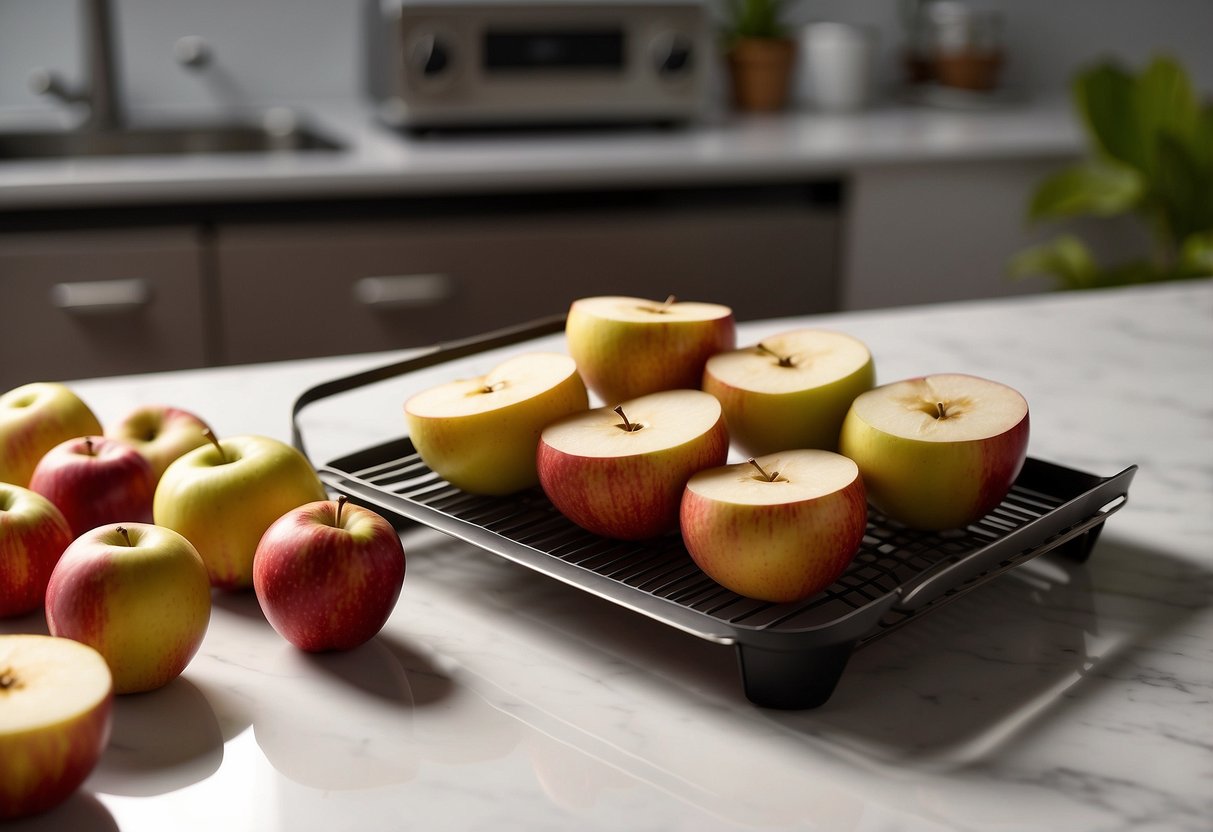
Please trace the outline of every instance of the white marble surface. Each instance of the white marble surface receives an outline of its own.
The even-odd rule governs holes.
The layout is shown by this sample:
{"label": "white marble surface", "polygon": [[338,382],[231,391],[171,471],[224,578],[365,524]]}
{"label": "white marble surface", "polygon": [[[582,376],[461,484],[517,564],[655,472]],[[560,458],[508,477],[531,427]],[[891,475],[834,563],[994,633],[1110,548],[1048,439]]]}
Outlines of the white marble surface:
{"label": "white marble surface", "polygon": [[[407,531],[408,572],[399,605],[380,636],[349,654],[305,657],[278,638],[262,618],[252,595],[219,595],[202,650],[181,678],[160,691],[118,700],[113,741],[86,787],[61,808],[13,829],[228,830],[310,829],[683,830],[747,829],[1205,832],[1213,810],[1213,283],[1201,283],[850,314],[811,319],[853,333],[871,345],[883,382],[926,371],[959,370],[995,377],[1021,389],[1032,405],[1032,455],[1104,475],[1139,464],[1127,507],[1111,517],[1091,560],[1084,567],[1047,557],[1021,568],[856,653],[832,699],[820,709],[793,713],[760,710],[743,700],[731,653],[430,532]],[[259,432],[286,438],[292,398],[310,384],[387,360],[379,355],[77,383],[105,421],[140,402],[169,401],[209,417],[220,433]],[[303,424],[315,458],[326,459],[399,432],[400,384],[389,383],[306,410]],[[791,324],[780,321],[745,325],[743,340]],[[35,616],[2,624],[5,631],[43,626]]]}
{"label": "white marble surface", "polygon": [[[863,165],[940,160],[1067,157],[1081,149],[1081,136],[1066,100],[1046,99],[1011,103],[1001,108],[968,112],[891,105],[864,113],[836,115],[800,112],[769,116],[716,115],[696,126],[683,129],[501,135],[473,135],[415,139],[393,133],[375,124],[363,106],[321,103],[299,107],[306,121],[346,145],[346,152],[281,156],[143,157],[60,160],[0,160],[0,211],[24,208],[296,198],[322,196],[347,197],[581,188],[641,187],[785,181],[845,173]],[[33,128],[29,116],[0,112],[0,132]],[[164,113],[152,113],[143,118],[164,120]]]}

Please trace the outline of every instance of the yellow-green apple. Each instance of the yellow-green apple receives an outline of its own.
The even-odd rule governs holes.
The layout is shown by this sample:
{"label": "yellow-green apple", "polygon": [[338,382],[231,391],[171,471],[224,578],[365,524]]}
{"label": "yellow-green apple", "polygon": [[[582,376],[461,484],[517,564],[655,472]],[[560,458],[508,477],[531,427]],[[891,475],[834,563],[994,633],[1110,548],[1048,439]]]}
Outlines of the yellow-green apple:
{"label": "yellow-green apple", "polygon": [[64,515],[75,537],[101,525],[117,522],[150,522],[152,518],[152,503],[155,486],[151,467],[139,452],[124,442],[99,436],[85,436],[67,440],[49,450],[38,463],[30,479],[30,489],[48,498]]}
{"label": "yellow-green apple", "polygon": [[615,408],[604,407],[569,416],[546,427],[541,435],[537,456],[540,484],[553,505],[570,520],[589,531],[612,538],[638,541],[676,530],[682,491],[687,481],[695,472],[725,463],[728,451],[728,432],[719,402],[712,396],[699,390],[680,389],[654,393],[624,402]]}
{"label": "yellow-green apple", "polygon": [[170,463],[187,452],[208,443],[205,432],[209,430],[208,425],[199,417],[185,410],[161,404],[150,404],[137,407],[119,422],[110,426],[105,432],[105,436],[125,442],[139,451],[150,464],[156,483]]}
{"label": "yellow-green apple", "polygon": [[853,559],[866,531],[867,506],[863,481],[856,463],[834,452],[815,449],[793,449],[699,472],[689,479],[681,502],[680,525],[685,545],[697,565],[718,584],[747,597],[774,602],[791,602],[811,597],[835,581]]}
{"label": "yellow-green apple", "polygon": [[589,409],[588,394],[573,359],[565,355],[538,352],[521,354],[504,362],[484,376],[443,384],[412,396],[404,407],[410,438],[425,464],[452,484],[472,494],[505,495],[537,485],[536,452],[540,432],[546,425],[566,415]]}
{"label": "yellow-green apple", "polygon": [[206,570],[196,549],[180,534],[160,526],[138,523],[104,525],[82,534],[64,551],[49,580],[45,603],[46,620],[51,635],[67,637],[92,646],[105,658],[113,675],[114,691],[120,694],[148,691],[161,687],[181,674],[197,651],[208,627],[211,609],[210,586]]}
{"label": "yellow-green apple", "polygon": [[313,468],[298,450],[278,440],[260,436],[238,436],[217,440],[212,437],[210,443],[188,452],[169,465],[156,488],[153,506],[154,522],[183,534],[195,547],[203,559],[212,585],[224,589],[245,589],[253,586],[253,560],[258,541],[271,524],[285,513],[301,505],[326,498],[326,492]]}
{"label": "yellow-green apple", "polygon": [[92,771],[108,743],[112,724],[113,693],[111,675],[104,658],[93,648],[72,640],[41,635],[0,635],[0,821],[31,815],[53,808],[70,796]]}
{"label": "yellow-green apple", "polygon": [[348,504],[344,495],[335,501],[316,501],[287,512],[267,529],[256,548],[253,571],[255,594],[268,621],[288,642],[305,651],[347,650],[366,642],[380,631],[398,601],[405,573],[405,552],[397,532],[387,520],[367,508]]}
{"label": "yellow-green apple", "polygon": [[721,400],[733,444],[746,455],[761,455],[788,449],[816,449],[836,451],[841,424],[854,398],[875,385],[875,369],[869,350],[861,341],[843,333],[814,329],[801,329],[771,336],[751,347],[720,353],[708,359],[703,376],[703,389]]}
{"label": "yellow-green apple", "polygon": [[1006,496],[1025,460],[1029,437],[1029,410],[1023,395],[1000,383],[965,374],[937,374],[887,384],[857,396],[845,419],[840,437],[840,452],[857,462],[872,505],[892,519],[910,527],[925,530],[940,530],[965,526],[989,512]]}
{"label": "yellow-green apple", "polygon": [[700,387],[705,363],[711,355],[734,348],[736,344],[735,323],[731,308],[720,304],[675,301],[672,297],[663,302],[620,296],[598,296],[573,301],[567,316],[565,331],[568,348],[588,387],[610,406],[644,395],[662,390]]}
{"label": "yellow-green apple", "polygon": [[95,415],[75,393],[63,384],[50,382],[35,382],[12,389],[0,396],[0,481],[26,486],[37,463],[45,453],[65,440],[80,436],[102,434],[102,428]]}
{"label": "yellow-green apple", "polygon": [[18,486],[0,482],[0,618],[23,615],[42,607],[48,580],[55,565],[73,538],[70,527],[60,511],[42,495]]}

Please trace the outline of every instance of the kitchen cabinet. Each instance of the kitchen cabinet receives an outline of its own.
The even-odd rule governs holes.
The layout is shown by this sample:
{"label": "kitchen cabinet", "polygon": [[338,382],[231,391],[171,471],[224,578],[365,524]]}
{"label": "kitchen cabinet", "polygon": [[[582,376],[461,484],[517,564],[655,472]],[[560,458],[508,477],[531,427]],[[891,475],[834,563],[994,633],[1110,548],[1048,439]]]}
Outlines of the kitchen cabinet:
{"label": "kitchen cabinet", "polygon": [[200,230],[194,225],[133,229],[54,230],[0,235],[0,293],[4,322],[0,330],[0,390],[33,381],[196,367],[209,363],[207,307],[203,273],[204,249]]}
{"label": "kitchen cabinet", "polygon": [[770,201],[726,200],[717,204],[669,203],[619,206],[520,204],[490,214],[335,221],[327,220],[219,225],[216,236],[216,264],[222,362],[239,363],[396,348],[462,337],[564,311],[577,296],[621,294],[662,299],[669,295],[730,304],[740,320],[829,311],[837,306],[836,254],[838,230],[834,213],[810,202],[780,197]]}

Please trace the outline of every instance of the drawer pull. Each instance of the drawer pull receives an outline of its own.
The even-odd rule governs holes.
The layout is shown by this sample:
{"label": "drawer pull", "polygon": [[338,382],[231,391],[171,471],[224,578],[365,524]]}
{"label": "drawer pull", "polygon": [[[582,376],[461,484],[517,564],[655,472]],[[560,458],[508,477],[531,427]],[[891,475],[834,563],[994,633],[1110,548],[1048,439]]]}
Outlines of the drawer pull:
{"label": "drawer pull", "polygon": [[454,289],[454,283],[449,275],[437,273],[365,277],[357,280],[353,286],[354,297],[361,303],[367,306],[380,309],[397,309],[421,307],[435,305],[451,297]]}
{"label": "drawer pull", "polygon": [[52,301],[56,307],[72,314],[114,314],[134,311],[146,306],[150,302],[152,295],[150,283],[145,278],[57,283],[53,286],[51,292]]}

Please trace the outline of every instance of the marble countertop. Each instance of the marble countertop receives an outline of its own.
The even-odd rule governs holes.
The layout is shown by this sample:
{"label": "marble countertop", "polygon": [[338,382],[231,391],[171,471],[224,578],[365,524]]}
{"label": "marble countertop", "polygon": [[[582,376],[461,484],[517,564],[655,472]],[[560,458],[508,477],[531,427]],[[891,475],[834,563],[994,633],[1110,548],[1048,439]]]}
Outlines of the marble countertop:
{"label": "marble countertop", "polygon": [[[843,329],[871,345],[881,382],[926,372],[956,370],[994,377],[1020,389],[1032,405],[1032,455],[1101,475],[1140,465],[1127,506],[1111,517],[1090,560],[1082,566],[1045,555],[855,653],[831,701],[812,711],[761,710],[744,700],[732,653],[427,530],[405,531],[408,572],[399,604],[380,636],[347,654],[307,656],[290,647],[265,623],[252,594],[218,594],[204,646],[181,678],[157,692],[118,699],[112,743],[84,788],[60,808],[12,829],[228,830],[395,829],[596,830],[1018,830],[1204,832],[1213,813],[1213,360],[1213,282],[909,308],[744,324],[743,341],[803,322]],[[222,434],[256,433],[288,438],[291,401],[310,385],[399,356],[361,356],[76,382],[74,386],[107,422],[139,403],[163,401],[198,411]],[[305,410],[302,424],[314,459],[325,460],[401,432],[399,384],[388,382]],[[3,630],[40,629],[41,615],[0,623]]]}
{"label": "marble countertop", "polygon": [[[681,129],[558,133],[479,134],[410,138],[377,125],[365,108],[351,102],[300,105],[302,120],[346,146],[344,152],[257,156],[87,158],[71,160],[0,160],[0,210],[195,202],[498,192],[580,188],[614,188],[767,183],[839,175],[865,165],[930,161],[1069,156],[1081,150],[1081,135],[1066,101],[1058,99],[1016,101],[985,110],[957,111],[891,104],[859,114],[831,115],[797,111],[771,116],[711,115],[701,124]],[[34,128],[27,115],[0,112],[0,132]],[[144,121],[166,118],[161,114],[143,114]]]}

